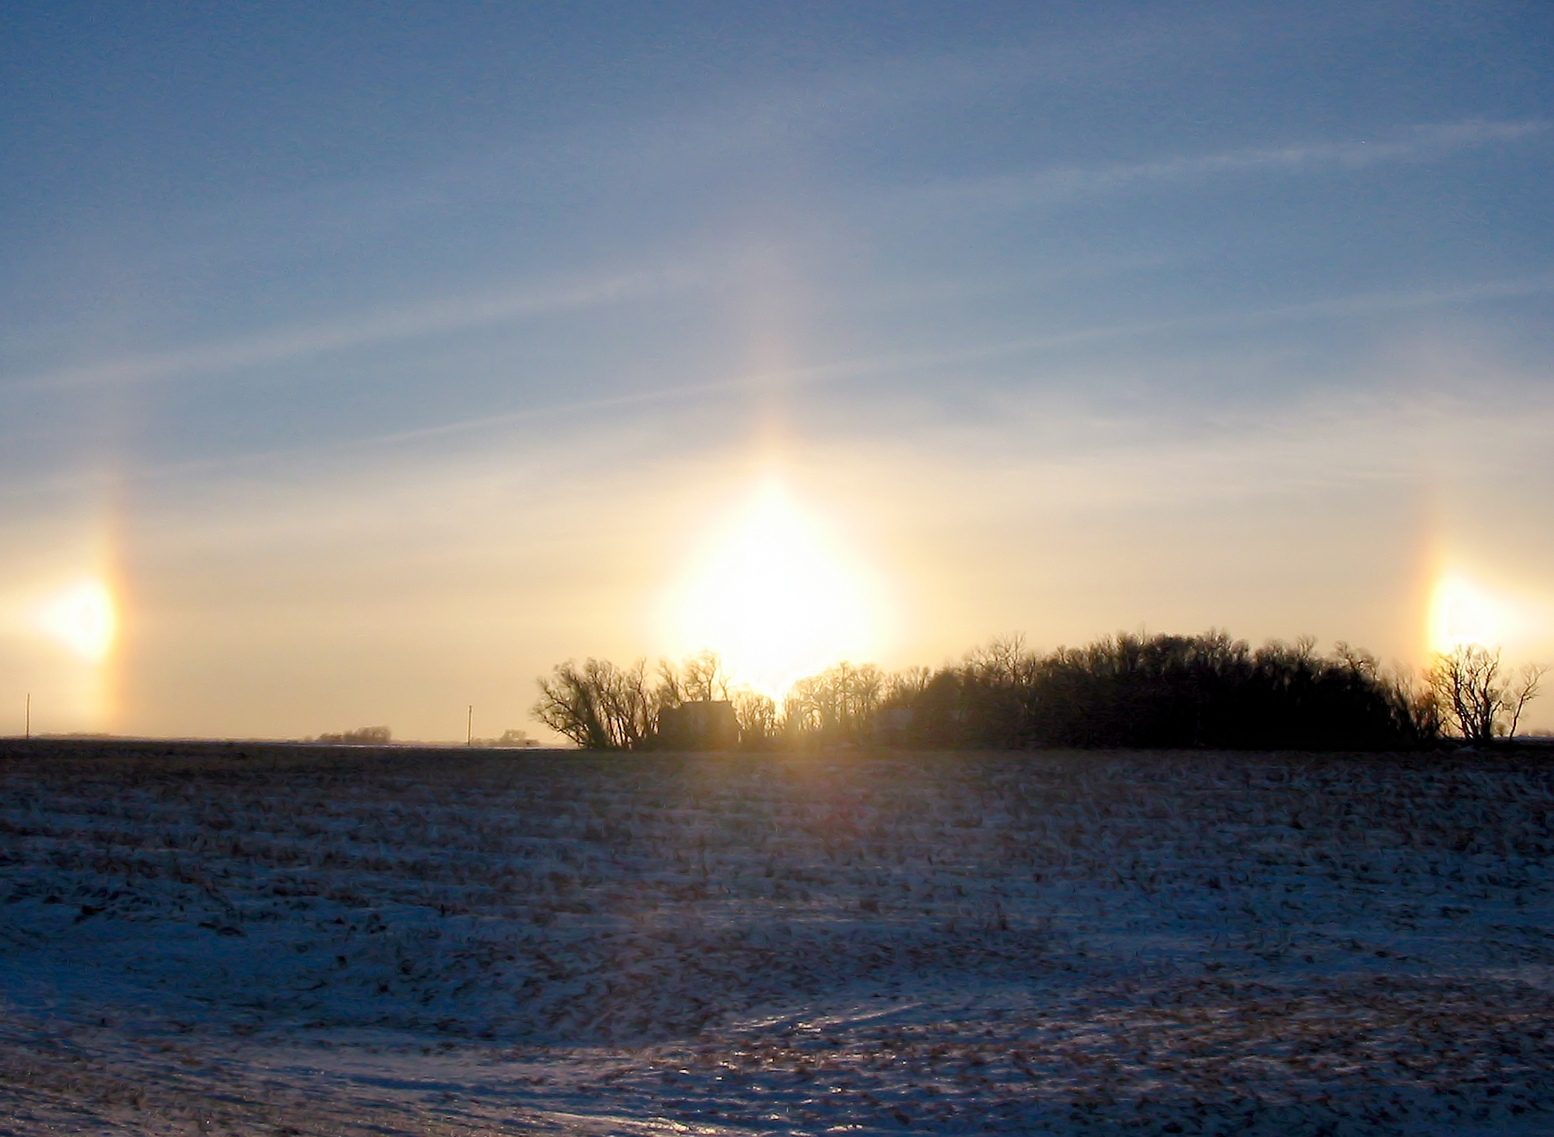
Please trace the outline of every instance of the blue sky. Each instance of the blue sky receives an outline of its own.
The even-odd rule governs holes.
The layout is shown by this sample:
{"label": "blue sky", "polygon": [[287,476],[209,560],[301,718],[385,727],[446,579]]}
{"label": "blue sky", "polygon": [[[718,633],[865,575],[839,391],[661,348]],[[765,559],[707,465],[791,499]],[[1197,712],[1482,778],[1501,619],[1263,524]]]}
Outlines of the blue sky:
{"label": "blue sky", "polygon": [[[523,724],[535,674],[567,655],[651,656],[693,648],[659,610],[765,479],[777,478],[877,608],[869,652],[887,664],[936,663],[993,634],[1022,629],[1037,647],[1138,627],[1354,640],[1406,665],[1423,662],[1445,581],[1513,656],[1554,657],[1546,434],[1554,419],[1548,325],[1554,293],[1552,13],[1541,4],[620,5],[17,5],[5,12],[0,284],[1,692],[39,688],[60,729],[292,735],[384,721],[410,737],[454,735],[469,701],[487,710],[489,732]],[[103,579],[118,616],[112,651],[85,662],[36,632],[38,606],[74,581]]]}

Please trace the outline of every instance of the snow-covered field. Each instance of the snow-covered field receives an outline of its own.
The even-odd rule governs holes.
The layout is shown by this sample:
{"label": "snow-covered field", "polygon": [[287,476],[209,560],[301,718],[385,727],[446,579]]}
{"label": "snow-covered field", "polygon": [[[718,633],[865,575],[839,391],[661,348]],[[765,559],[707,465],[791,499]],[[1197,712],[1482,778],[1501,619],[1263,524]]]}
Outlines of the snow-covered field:
{"label": "snow-covered field", "polygon": [[1554,766],[1538,758],[1109,754],[606,757],[544,753],[62,745],[0,752],[0,1133],[944,1133],[1531,1134],[1554,1132]]}

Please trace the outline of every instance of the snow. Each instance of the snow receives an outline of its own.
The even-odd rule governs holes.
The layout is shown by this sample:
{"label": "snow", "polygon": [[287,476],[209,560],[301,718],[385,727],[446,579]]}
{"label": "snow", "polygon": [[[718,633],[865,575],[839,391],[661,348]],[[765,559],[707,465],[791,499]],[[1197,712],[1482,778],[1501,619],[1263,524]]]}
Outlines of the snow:
{"label": "snow", "polygon": [[1554,1130],[1553,766],[1514,757],[1035,753],[665,756],[106,744],[9,751],[0,773],[0,1133],[966,1133],[1533,1134]]}

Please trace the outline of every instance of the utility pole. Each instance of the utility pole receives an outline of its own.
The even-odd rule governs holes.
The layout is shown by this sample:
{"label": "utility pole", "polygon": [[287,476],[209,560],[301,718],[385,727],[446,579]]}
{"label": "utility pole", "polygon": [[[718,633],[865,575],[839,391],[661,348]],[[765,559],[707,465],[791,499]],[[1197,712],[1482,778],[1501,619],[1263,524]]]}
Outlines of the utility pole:
{"label": "utility pole", "polygon": [[24,718],[24,730],[26,739],[30,740],[30,691],[26,694]]}
{"label": "utility pole", "polygon": [[467,747],[472,746],[472,717],[473,709],[472,704],[468,706],[467,717]]}

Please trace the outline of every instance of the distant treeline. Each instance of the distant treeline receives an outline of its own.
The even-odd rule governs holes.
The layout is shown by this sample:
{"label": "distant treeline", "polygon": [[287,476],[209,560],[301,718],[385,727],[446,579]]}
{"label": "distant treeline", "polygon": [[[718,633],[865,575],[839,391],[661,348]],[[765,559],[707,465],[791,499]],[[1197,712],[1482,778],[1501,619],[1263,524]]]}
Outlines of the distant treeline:
{"label": "distant treeline", "polygon": [[[1536,694],[1541,669],[1527,668],[1516,678],[1504,673],[1497,653],[1469,647],[1440,658],[1421,680],[1383,670],[1373,656],[1341,644],[1324,656],[1310,639],[1255,647],[1217,631],[1198,635],[1117,635],[1085,646],[1040,653],[1027,650],[1019,638],[1001,639],[970,653],[959,664],[887,674],[873,665],[842,664],[796,683],[780,705],[760,693],[732,687],[715,656],[706,653],[678,666],[662,662],[651,674],[642,661],[627,669],[601,660],[562,664],[541,681],[534,717],[587,749],[804,746],[853,743],[919,748],[1044,748],[1406,749],[1433,745],[1449,733],[1478,742],[1514,731],[1523,706]],[[692,703],[727,703],[727,730],[714,715],[688,716],[676,709]],[[687,733],[688,722],[717,732]]]}
{"label": "distant treeline", "polygon": [[[339,732],[322,733],[317,736],[303,741],[328,745],[381,746],[398,745],[448,745],[436,743],[397,743],[393,738],[390,726],[367,726]],[[470,738],[467,743],[470,747],[489,748],[528,748],[540,746],[539,741],[530,737],[524,730],[510,728],[497,738]]]}
{"label": "distant treeline", "polygon": [[1374,658],[1340,645],[1332,655],[1318,655],[1309,639],[1290,644],[1274,642],[1255,649],[1222,633],[1198,635],[1119,636],[1042,655],[1023,651],[1018,641],[1002,641],[972,655],[962,664],[897,682],[883,702],[887,723],[896,707],[906,711],[897,724],[903,737],[915,745],[1004,747],[1169,747],[1333,749],[1391,749],[1417,746],[1437,738],[1441,721],[1427,692],[1381,670]]}
{"label": "distant treeline", "polygon": [[380,746],[391,744],[392,732],[388,726],[367,726],[335,733],[323,733],[310,740],[321,744]]}

